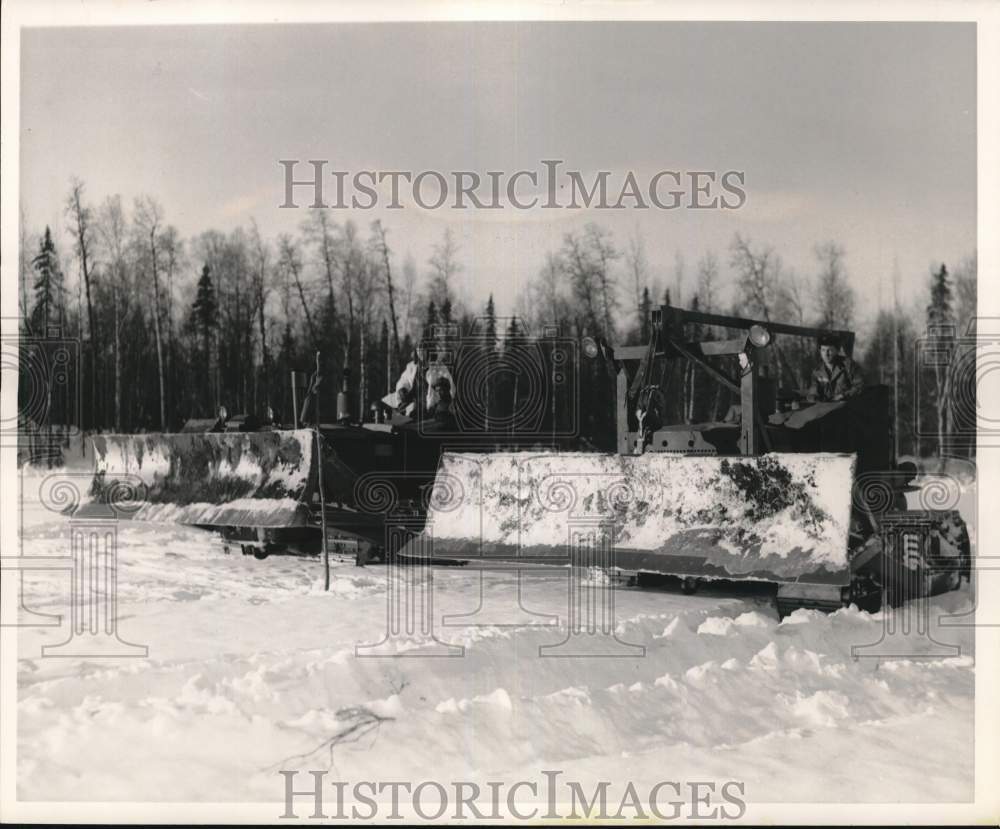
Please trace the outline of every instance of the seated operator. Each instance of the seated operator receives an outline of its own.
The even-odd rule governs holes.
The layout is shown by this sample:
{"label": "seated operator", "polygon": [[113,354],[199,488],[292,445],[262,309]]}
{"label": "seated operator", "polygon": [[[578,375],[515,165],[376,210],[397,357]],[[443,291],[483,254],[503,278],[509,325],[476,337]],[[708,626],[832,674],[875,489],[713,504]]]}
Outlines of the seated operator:
{"label": "seated operator", "polygon": [[811,384],[806,395],[808,402],[823,402],[840,401],[859,395],[863,389],[863,378],[859,367],[846,355],[841,354],[838,339],[831,335],[825,335],[819,339],[820,364],[811,374]]}
{"label": "seated operator", "polygon": [[420,359],[417,349],[413,349],[411,357],[398,380],[394,392],[384,396],[382,401],[390,410],[394,410],[402,415],[412,416],[416,408],[416,401],[418,377],[418,366]]}
{"label": "seated operator", "polygon": [[453,402],[455,386],[454,381],[448,366],[436,359],[428,366],[421,377],[421,367],[426,365],[426,355],[421,347],[414,350],[408,363],[396,385],[396,390],[383,398],[383,403],[400,414],[412,417],[417,413],[417,397],[423,387],[426,391],[424,401],[424,414],[433,415],[440,409],[441,414],[449,413]]}
{"label": "seated operator", "polygon": [[217,414],[217,419],[210,430],[210,431],[215,433],[226,432],[229,418],[227,410],[225,406],[219,406]]}

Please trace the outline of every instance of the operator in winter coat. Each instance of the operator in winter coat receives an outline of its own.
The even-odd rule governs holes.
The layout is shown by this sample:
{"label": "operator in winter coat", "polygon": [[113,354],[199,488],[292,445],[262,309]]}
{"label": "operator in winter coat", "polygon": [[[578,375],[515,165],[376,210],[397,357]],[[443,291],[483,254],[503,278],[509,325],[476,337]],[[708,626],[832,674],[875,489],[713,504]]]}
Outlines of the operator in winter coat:
{"label": "operator in winter coat", "polygon": [[385,396],[382,401],[399,413],[408,416],[412,416],[416,408],[416,393],[415,388],[418,376],[418,365],[416,359],[411,359],[407,364],[398,380],[394,392]]}
{"label": "operator in winter coat", "polygon": [[807,399],[811,402],[824,402],[839,401],[856,396],[863,390],[864,382],[860,369],[850,358],[840,353],[839,343],[835,337],[825,336],[819,340],[820,364],[812,373],[810,386],[807,392]]}
{"label": "operator in winter coat", "polygon": [[[401,414],[411,417],[415,416],[418,388],[418,380],[420,376],[420,366],[423,362],[422,355],[415,349],[409,361],[397,382],[395,392],[387,395],[383,399],[384,403]],[[441,362],[434,362],[425,371],[423,377],[423,385],[426,390],[425,401],[425,413],[429,415],[435,413],[439,407],[450,409],[455,387],[453,378],[448,367]]]}

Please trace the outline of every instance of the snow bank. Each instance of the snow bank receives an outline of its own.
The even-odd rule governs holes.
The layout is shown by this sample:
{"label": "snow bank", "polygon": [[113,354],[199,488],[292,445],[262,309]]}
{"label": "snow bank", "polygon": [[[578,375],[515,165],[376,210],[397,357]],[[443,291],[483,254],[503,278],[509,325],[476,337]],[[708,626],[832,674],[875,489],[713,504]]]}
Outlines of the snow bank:
{"label": "snow bank", "polygon": [[[215,537],[195,530],[131,524],[120,527],[120,633],[125,640],[149,646],[148,659],[82,660],[39,659],[40,646],[65,639],[65,628],[22,628],[19,641],[18,796],[28,799],[278,801],[283,791],[277,769],[330,769],[340,779],[526,780],[552,767],[583,783],[612,778],[647,786],[664,779],[743,779],[749,800],[931,801],[971,796],[974,665],[970,630],[942,627],[934,636],[961,649],[951,658],[924,659],[934,645],[913,635],[903,643],[909,656],[891,659],[854,658],[851,647],[879,641],[884,618],[848,608],[831,615],[800,611],[780,623],[763,599],[734,597],[712,588],[691,596],[665,590],[618,589],[615,603],[620,641],[645,646],[645,655],[622,658],[546,658],[538,650],[566,639],[567,571],[547,568],[524,573],[520,601],[513,569],[438,568],[434,573],[435,635],[464,649],[457,658],[423,657],[419,642],[401,643],[406,659],[358,658],[355,648],[384,639],[388,598],[385,568],[336,564],[330,593],[321,591],[322,569],[315,559],[227,557]],[[49,572],[25,575],[27,603],[36,611],[65,614],[66,574]],[[67,543],[65,519],[50,516],[25,526],[26,553],[63,554]],[[964,591],[935,600],[931,619],[969,609],[969,595]],[[559,626],[495,623],[508,611],[527,623],[527,613],[558,615]],[[441,615],[477,614],[489,625],[440,625]]]}

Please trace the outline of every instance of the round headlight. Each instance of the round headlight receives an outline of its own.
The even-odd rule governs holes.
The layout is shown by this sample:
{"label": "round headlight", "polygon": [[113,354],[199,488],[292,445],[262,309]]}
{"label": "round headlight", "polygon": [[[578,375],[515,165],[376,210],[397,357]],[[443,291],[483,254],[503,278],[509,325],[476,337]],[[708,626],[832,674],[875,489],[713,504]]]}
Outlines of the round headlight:
{"label": "round headlight", "polygon": [[768,345],[771,339],[771,334],[767,329],[760,325],[754,324],[749,330],[749,342],[755,347],[762,348]]}
{"label": "round headlight", "polygon": [[584,338],[582,342],[584,354],[589,358],[595,358],[599,352],[599,348],[597,343],[594,338],[588,336]]}

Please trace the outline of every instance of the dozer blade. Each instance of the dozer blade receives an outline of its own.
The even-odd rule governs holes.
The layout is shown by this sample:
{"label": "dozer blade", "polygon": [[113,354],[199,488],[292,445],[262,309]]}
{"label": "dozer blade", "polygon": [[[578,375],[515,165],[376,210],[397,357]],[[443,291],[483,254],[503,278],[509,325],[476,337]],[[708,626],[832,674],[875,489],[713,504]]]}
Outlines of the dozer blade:
{"label": "dozer blade", "polygon": [[413,541],[403,554],[430,549],[434,558],[493,559],[592,564],[595,546],[605,551],[599,559],[625,569],[684,576],[825,584],[849,583],[847,552],[854,456],[837,454],[772,454],[759,457],[690,456],[655,453],[633,456],[581,453],[444,454],[431,496],[424,541],[418,549]]}
{"label": "dozer blade", "polygon": [[90,505],[84,507],[84,513],[106,511],[111,504],[116,517],[204,526],[291,527],[308,524],[309,506],[317,479],[314,433],[308,430],[249,432],[121,435],[103,435],[92,438],[95,462]]}

